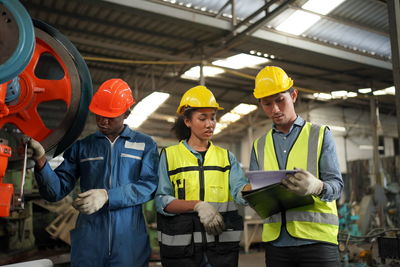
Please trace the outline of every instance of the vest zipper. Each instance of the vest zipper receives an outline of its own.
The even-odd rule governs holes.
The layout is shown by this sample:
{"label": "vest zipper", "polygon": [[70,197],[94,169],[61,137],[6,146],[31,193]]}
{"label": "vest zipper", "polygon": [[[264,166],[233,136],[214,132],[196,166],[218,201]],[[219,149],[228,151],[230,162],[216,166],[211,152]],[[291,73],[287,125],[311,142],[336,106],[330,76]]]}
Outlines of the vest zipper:
{"label": "vest zipper", "polygon": [[200,159],[198,159],[199,169],[199,183],[200,185],[199,200],[204,201],[205,190],[204,187],[204,171],[203,164]]}

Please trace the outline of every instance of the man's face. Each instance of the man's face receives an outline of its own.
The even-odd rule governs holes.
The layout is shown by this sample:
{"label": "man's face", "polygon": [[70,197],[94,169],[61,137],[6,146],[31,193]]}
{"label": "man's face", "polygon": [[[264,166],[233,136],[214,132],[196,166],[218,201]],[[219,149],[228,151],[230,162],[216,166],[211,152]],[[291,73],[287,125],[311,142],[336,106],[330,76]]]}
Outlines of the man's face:
{"label": "man's face", "polygon": [[271,96],[265,97],[260,99],[260,104],[264,111],[267,116],[272,119],[275,125],[279,127],[280,126],[285,126],[292,123],[296,118],[296,113],[294,107],[294,103],[297,98],[297,90],[294,89],[290,94],[288,91],[276,94]]}
{"label": "man's face", "polygon": [[104,135],[109,136],[115,137],[119,135],[122,130],[123,130],[124,126],[123,121],[127,118],[127,114],[125,113],[117,117],[113,118],[104,117],[96,114],[96,123],[99,129]]}

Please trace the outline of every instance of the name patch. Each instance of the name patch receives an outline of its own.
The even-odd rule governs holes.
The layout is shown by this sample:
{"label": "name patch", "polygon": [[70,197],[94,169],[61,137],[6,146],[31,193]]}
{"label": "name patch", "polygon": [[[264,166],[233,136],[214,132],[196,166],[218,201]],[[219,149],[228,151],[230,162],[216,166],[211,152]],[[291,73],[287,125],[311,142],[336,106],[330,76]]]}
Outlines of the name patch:
{"label": "name patch", "polygon": [[143,151],[145,148],[145,143],[143,142],[132,142],[126,141],[125,144],[125,148],[134,149]]}

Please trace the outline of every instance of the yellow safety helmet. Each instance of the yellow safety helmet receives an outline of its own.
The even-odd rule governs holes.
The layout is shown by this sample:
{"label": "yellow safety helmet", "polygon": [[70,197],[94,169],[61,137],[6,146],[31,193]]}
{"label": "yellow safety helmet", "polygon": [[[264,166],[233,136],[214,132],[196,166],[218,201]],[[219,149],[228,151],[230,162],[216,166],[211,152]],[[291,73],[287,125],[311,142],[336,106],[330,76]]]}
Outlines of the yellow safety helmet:
{"label": "yellow safety helmet", "polygon": [[196,108],[215,108],[219,110],[222,110],[223,108],[219,106],[212,92],[204,86],[197,86],[190,89],[185,92],[181,99],[180,104],[177,110],[177,114],[181,115],[183,114],[185,109],[189,107]]}
{"label": "yellow safety helmet", "polygon": [[278,67],[274,66],[267,66],[260,71],[257,75],[255,81],[255,86],[253,94],[255,98],[259,99],[265,97],[273,95],[287,90],[293,86],[293,80],[289,77],[287,75],[284,70]]}

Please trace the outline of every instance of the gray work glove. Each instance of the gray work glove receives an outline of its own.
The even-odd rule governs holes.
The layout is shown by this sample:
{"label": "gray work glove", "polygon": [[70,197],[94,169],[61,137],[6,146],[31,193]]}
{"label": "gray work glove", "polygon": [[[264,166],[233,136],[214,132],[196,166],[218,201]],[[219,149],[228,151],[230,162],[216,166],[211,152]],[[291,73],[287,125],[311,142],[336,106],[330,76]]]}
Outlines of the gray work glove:
{"label": "gray work glove", "polygon": [[207,233],[213,235],[217,235],[221,234],[224,229],[224,224],[223,219],[219,212],[210,204],[206,202],[202,201],[198,202],[193,209],[197,212],[201,222],[203,225]]}
{"label": "gray work glove", "polygon": [[94,213],[103,207],[106,202],[108,201],[108,194],[106,190],[104,189],[92,189],[78,195],[78,197],[74,200],[72,204],[75,209],[81,212],[86,214],[90,214]]}
{"label": "gray work glove", "polygon": [[30,138],[28,142],[28,154],[36,161],[43,157],[45,155],[45,151],[42,145],[37,141],[32,138]]}
{"label": "gray work glove", "polygon": [[311,195],[316,195],[316,196],[320,195],[323,189],[323,182],[317,178],[309,172],[302,169],[295,169],[299,171],[292,175],[288,175],[288,177],[282,180],[282,183],[291,191],[297,194],[302,196]]}

